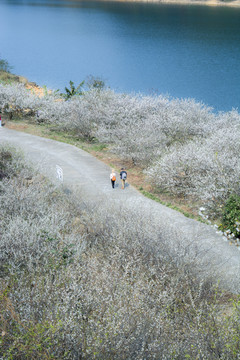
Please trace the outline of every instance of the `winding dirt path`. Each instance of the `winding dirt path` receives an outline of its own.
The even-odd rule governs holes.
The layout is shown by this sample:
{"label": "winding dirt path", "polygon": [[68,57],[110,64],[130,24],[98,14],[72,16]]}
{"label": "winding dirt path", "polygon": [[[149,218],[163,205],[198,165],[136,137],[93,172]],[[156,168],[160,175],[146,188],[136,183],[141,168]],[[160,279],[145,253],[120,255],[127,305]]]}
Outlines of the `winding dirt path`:
{"label": "winding dirt path", "polygon": [[96,206],[107,205],[114,202],[115,206],[124,204],[125,213],[136,214],[136,218],[142,221],[142,229],[147,233],[151,232],[154,237],[160,242],[165,237],[170,250],[174,256],[185,256],[187,261],[192,261],[196,267],[204,273],[214,275],[215,280],[224,288],[235,293],[240,293],[240,252],[238,248],[230,245],[208,225],[202,224],[145,197],[128,184],[125,190],[121,189],[119,177],[117,181],[117,187],[112,190],[109,177],[111,168],[89,154],[71,145],[40,137],[0,127],[0,144],[7,143],[22,148],[27,158],[38,166],[41,172],[47,175],[51,180],[56,181],[56,164],[63,169],[63,182],[66,187],[71,189],[77,197],[81,193],[81,199],[92,203]]}

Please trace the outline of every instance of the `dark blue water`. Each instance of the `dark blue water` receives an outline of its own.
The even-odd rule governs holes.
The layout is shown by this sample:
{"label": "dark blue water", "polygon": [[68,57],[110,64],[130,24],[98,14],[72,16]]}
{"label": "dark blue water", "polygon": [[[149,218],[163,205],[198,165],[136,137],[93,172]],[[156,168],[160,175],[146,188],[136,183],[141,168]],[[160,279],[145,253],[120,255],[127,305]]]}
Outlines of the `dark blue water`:
{"label": "dark blue water", "polygon": [[160,4],[50,0],[0,0],[0,57],[7,59],[13,67],[13,72],[26,76],[30,80],[49,87],[62,90],[70,79],[77,84],[91,74],[103,78],[110,87],[122,92],[142,92],[146,94],[156,92],[182,98],[190,97],[214,107],[217,110],[229,110],[240,107],[240,8],[198,6],[194,5],[187,6]]}

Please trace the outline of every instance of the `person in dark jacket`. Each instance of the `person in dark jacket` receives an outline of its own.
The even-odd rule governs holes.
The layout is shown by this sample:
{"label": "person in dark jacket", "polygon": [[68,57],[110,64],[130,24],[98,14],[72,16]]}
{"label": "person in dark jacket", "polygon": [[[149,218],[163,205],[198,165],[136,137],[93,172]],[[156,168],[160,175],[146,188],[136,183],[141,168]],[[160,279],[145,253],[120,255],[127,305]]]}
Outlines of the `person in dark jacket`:
{"label": "person in dark jacket", "polygon": [[122,184],[122,189],[126,188],[125,187],[125,182],[127,178],[127,173],[125,169],[123,168],[122,168],[120,173],[120,177]]}

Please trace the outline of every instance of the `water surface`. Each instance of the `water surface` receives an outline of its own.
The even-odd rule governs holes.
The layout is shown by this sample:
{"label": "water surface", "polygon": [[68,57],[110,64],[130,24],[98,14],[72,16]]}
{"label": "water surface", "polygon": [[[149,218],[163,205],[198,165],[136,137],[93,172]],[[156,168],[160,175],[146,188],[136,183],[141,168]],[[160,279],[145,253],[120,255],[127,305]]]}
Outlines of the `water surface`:
{"label": "water surface", "polygon": [[111,88],[123,92],[141,92],[148,94],[156,92],[182,98],[190,97],[214,107],[217,110],[230,110],[240,106],[240,9],[236,8],[161,4],[52,0],[2,0],[0,4],[0,55],[12,64],[14,73],[26,76],[30,80],[49,87],[63,90],[70,80],[79,83],[89,75],[102,77]]}

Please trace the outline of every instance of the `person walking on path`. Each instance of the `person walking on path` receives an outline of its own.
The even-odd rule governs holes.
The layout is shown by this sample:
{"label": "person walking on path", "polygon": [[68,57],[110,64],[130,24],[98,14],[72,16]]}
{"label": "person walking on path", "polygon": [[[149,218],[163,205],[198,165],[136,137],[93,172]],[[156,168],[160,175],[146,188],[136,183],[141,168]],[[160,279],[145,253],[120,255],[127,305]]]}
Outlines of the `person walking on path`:
{"label": "person walking on path", "polygon": [[120,173],[120,177],[122,184],[122,189],[126,188],[125,187],[125,182],[127,178],[127,173],[125,169],[123,168],[122,168]]}
{"label": "person walking on path", "polygon": [[110,178],[113,190],[115,187],[116,175],[114,171],[114,169],[112,169],[112,173],[110,174]]}
{"label": "person walking on path", "polygon": [[6,125],[4,124],[6,123],[2,122],[2,117],[1,116],[2,114],[0,110],[0,127]]}

